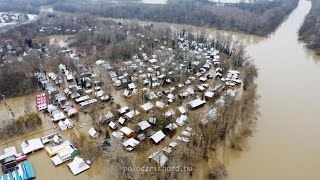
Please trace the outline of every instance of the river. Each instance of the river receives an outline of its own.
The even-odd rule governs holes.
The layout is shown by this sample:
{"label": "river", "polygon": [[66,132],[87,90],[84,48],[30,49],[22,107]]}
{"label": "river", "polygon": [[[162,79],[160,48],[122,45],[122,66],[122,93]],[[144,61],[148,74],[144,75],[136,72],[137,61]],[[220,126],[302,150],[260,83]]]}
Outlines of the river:
{"label": "river", "polygon": [[254,41],[248,41],[248,38],[255,38],[257,37],[237,36],[248,43],[248,51],[255,60],[255,63],[259,69],[258,91],[261,96],[260,103],[260,110],[261,114],[257,124],[257,131],[249,143],[249,147],[241,155],[228,154],[229,156],[234,157],[228,165],[228,179],[233,180],[264,180],[277,179],[281,180],[288,179],[292,180],[311,179],[320,179],[319,166],[320,168],[320,142],[318,138],[320,137],[320,121],[319,117],[320,99],[320,86],[319,82],[320,74],[320,57],[304,47],[303,43],[298,41],[297,31],[304,20],[305,15],[308,13],[311,7],[311,2],[306,0],[301,0],[298,6],[275,32],[265,39]]}

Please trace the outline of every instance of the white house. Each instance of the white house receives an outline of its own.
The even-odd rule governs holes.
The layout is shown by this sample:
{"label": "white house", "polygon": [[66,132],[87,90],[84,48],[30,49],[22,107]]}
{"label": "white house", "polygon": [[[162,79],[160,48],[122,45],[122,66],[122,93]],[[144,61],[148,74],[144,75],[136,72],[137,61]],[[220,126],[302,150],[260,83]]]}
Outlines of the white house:
{"label": "white house", "polygon": [[204,105],[206,102],[205,100],[201,100],[201,98],[197,98],[199,99],[196,99],[192,101],[191,100],[188,104],[188,107],[191,109],[195,109],[200,107]]}
{"label": "white house", "polygon": [[80,174],[81,172],[85,171],[91,167],[89,165],[85,163],[83,159],[77,156],[76,156],[73,161],[74,162],[69,163],[68,166],[70,170],[71,170],[74,175]]}
{"label": "white house", "polygon": [[161,130],[157,132],[150,137],[150,140],[154,141],[152,142],[156,144],[157,144],[166,137],[165,136],[165,135]]}
{"label": "white house", "polygon": [[140,142],[133,138],[128,139],[127,141],[123,142],[123,146],[124,146],[126,150],[131,151],[137,146],[138,146]]}

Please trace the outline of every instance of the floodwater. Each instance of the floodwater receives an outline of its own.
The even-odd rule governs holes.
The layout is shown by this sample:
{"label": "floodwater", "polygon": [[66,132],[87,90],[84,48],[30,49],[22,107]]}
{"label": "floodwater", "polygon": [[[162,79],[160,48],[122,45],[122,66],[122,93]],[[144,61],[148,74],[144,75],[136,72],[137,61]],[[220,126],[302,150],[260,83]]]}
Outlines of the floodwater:
{"label": "floodwater", "polygon": [[[305,48],[303,43],[299,42],[297,32],[304,19],[305,15],[309,12],[311,5],[310,1],[305,0],[301,0],[298,6],[282,25],[269,37],[265,39],[254,41],[249,41],[247,36],[238,36],[240,40],[247,42],[248,50],[251,56],[255,59],[255,63],[259,69],[258,91],[261,96],[260,103],[260,108],[261,116],[257,123],[257,131],[249,143],[249,147],[243,153],[225,152],[224,156],[229,158],[229,163],[227,165],[229,174],[227,179],[234,180],[253,180],[288,179],[292,180],[309,179],[320,179],[319,166],[320,168],[320,142],[318,138],[320,135],[319,127],[320,129],[319,109],[320,105],[320,64],[320,56],[316,56],[313,52]],[[250,38],[256,38],[252,36]]]}

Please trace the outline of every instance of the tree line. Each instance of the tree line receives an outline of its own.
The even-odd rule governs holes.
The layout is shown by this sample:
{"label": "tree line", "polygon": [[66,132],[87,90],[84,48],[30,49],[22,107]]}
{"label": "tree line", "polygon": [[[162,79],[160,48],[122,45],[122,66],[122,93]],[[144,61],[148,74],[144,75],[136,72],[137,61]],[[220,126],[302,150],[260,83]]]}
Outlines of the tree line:
{"label": "tree line", "polygon": [[316,0],[312,0],[312,7],[309,13],[306,17],[304,22],[299,31],[299,35],[301,40],[302,40],[306,43],[308,47],[316,51],[317,54],[320,54],[320,2]]}
{"label": "tree line", "polygon": [[191,0],[170,0],[164,5],[156,5],[131,2],[113,4],[109,2],[96,3],[80,2],[74,3],[71,1],[60,2],[55,4],[54,9],[67,12],[86,12],[94,15],[107,17],[146,20],[160,22],[164,22],[193,25],[197,26],[214,27],[219,29],[236,31],[263,36],[267,35],[272,32],[283,20],[298,4],[298,0],[286,0],[264,1],[260,1],[253,3],[223,4],[223,5],[207,1]]}

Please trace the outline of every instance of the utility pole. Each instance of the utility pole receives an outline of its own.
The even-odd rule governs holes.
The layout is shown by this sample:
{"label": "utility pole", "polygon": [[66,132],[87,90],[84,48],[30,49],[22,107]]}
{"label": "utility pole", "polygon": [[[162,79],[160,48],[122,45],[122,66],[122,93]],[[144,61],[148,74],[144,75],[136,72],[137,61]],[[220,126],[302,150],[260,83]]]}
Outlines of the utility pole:
{"label": "utility pole", "polygon": [[5,95],[1,94],[0,95],[2,96],[4,103],[5,106],[7,107],[13,118],[15,117],[13,112],[9,105],[6,103]]}

